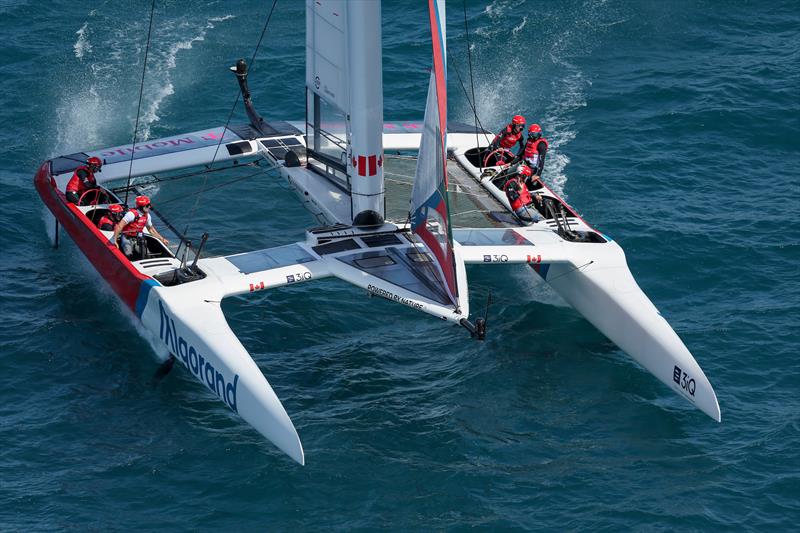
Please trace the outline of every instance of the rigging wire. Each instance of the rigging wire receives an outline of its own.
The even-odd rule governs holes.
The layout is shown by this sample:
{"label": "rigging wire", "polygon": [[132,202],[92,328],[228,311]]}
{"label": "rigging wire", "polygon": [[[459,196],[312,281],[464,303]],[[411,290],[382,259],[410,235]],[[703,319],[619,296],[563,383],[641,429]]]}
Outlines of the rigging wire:
{"label": "rigging wire", "polygon": [[[242,92],[238,90],[233,104],[231,108],[221,135],[218,142],[213,157],[208,167],[210,170],[214,163],[223,140],[227,132],[230,121],[239,101]],[[272,5],[260,36],[251,58],[250,65],[250,71],[252,72],[255,63],[255,59],[265,34],[270,22],[278,0],[273,0]],[[198,194],[188,218],[187,231],[194,218],[194,216],[199,205],[200,195]],[[208,176],[206,173],[200,192],[212,189],[205,189]]]}
{"label": "rigging wire", "polygon": [[475,122],[476,136],[476,150],[478,151],[479,171],[483,173],[482,164],[482,158],[480,154],[480,146],[478,128],[477,123],[478,123],[475,94],[470,42],[469,37],[469,31],[466,4],[466,0],[462,0],[465,30],[465,36],[469,69],[472,100],[476,104],[472,106],[473,108],[473,114]]}
{"label": "rigging wire", "polygon": [[[159,200],[159,204],[160,206],[193,196],[198,196],[205,192],[221,188],[259,175],[263,173],[263,170],[259,169],[259,170],[231,180],[215,185],[206,188],[202,188],[189,194],[182,195],[165,200]],[[188,225],[187,229],[184,233],[188,233]]]}
{"label": "rigging wire", "polygon": [[[212,169],[206,168],[202,170],[179,174],[173,176],[161,177],[155,174],[150,175],[152,179],[145,181],[138,181],[136,185],[129,188],[134,189],[138,186],[147,185],[157,183],[164,183],[203,175],[209,173],[215,173],[236,168],[251,167],[260,167],[260,162],[265,159],[261,158],[251,162],[225,166]],[[117,187],[111,190],[116,193],[120,193],[124,191],[126,187]]]}
{"label": "rigging wire", "polygon": [[145,51],[143,68],[142,73],[136,119],[134,128],[130,162],[127,180],[125,198],[124,202],[127,206],[128,198],[128,191],[130,185],[137,138],[141,107],[143,98],[143,91],[147,65],[147,61],[151,40],[153,20],[154,16],[155,0],[152,0],[146,46]]}
{"label": "rigging wire", "polygon": [[462,89],[473,113],[475,119],[478,124],[481,131],[484,132],[488,131],[483,126],[477,114],[477,110],[470,97],[465,86],[462,78],[458,69],[453,62],[452,64],[455,72],[457,76]]}
{"label": "rigging wire", "polygon": [[[457,194],[472,197],[480,198],[484,198],[485,194],[474,193],[463,190],[459,190],[458,185],[453,188],[448,188],[447,190],[448,194]],[[412,181],[405,181],[401,179],[396,179],[384,177],[385,181],[402,185],[413,186],[413,177],[400,174],[391,174],[403,178],[412,178]]]}

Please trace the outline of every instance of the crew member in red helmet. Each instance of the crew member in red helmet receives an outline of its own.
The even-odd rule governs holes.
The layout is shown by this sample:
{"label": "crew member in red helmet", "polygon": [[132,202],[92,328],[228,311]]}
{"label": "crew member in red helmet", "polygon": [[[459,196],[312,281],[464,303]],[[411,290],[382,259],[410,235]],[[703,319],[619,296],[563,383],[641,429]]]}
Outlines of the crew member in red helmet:
{"label": "crew member in red helmet", "polygon": [[113,243],[119,248],[121,243],[123,253],[130,258],[134,255],[135,250],[140,258],[144,257],[146,252],[143,231],[146,227],[151,235],[168,245],[169,241],[158,232],[153,225],[150,210],[151,206],[149,197],[145,196],[137,196],[135,201],[136,207],[128,211],[122,218],[116,226],[114,230]]}
{"label": "crew member in red helmet", "polygon": [[111,204],[108,209],[108,214],[101,217],[97,224],[98,228],[104,231],[113,231],[116,225],[122,218],[124,210],[120,204]]}
{"label": "crew member in red helmet", "polygon": [[523,132],[525,124],[525,118],[520,115],[515,115],[507,126],[500,131],[489,146],[489,151],[492,152],[499,148],[503,148],[512,152],[515,145],[519,144],[519,148],[518,152],[522,153],[524,146],[524,141]]}
{"label": "crew member in red helmet", "polygon": [[[531,177],[532,173],[530,168],[524,165],[520,165],[517,173],[507,180],[503,188],[507,196],[512,210],[522,224],[526,225],[537,222],[541,219],[536,208],[532,205],[533,199],[526,185],[526,181]],[[536,192],[535,198],[541,203],[541,196]]]}
{"label": "crew member in red helmet", "polygon": [[78,204],[81,196],[88,190],[97,188],[95,173],[100,171],[102,166],[102,161],[97,157],[94,156],[87,159],[86,164],[78,167],[74,172],[66,187],[66,198],[70,203]]}
{"label": "crew member in red helmet", "polygon": [[549,145],[547,139],[542,136],[542,128],[537,124],[532,124],[528,130],[528,137],[526,141],[522,158],[525,163],[530,166],[533,172],[533,176],[541,176],[543,169],[546,155]]}

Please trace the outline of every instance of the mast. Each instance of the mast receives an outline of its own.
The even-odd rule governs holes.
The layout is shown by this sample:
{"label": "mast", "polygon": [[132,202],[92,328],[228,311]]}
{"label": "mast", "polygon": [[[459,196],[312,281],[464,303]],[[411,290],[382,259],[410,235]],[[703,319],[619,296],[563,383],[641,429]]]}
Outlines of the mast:
{"label": "mast", "polygon": [[379,0],[307,0],[307,81],[307,142],[309,157],[324,163],[326,171],[333,181],[344,181],[351,197],[352,224],[367,226],[382,224],[384,220],[383,129],[383,113],[381,4]]}

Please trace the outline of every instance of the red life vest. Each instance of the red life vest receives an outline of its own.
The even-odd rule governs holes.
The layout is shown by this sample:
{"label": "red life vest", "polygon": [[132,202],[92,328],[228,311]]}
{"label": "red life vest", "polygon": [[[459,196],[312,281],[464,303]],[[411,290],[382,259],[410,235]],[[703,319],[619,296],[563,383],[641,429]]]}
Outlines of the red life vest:
{"label": "red life vest", "polygon": [[115,224],[113,220],[109,216],[105,215],[97,222],[98,228],[105,231],[113,231]]}
{"label": "red life vest", "polygon": [[[74,192],[81,196],[89,188],[85,182],[91,182],[92,186],[96,185],[96,180],[92,171],[86,166],[80,166],[74,171],[73,175],[67,185],[66,190],[68,192]],[[87,172],[88,176],[84,182],[77,173],[82,170]]]}
{"label": "red life vest", "polygon": [[499,146],[506,149],[509,149],[515,146],[519,141],[522,136],[522,130],[518,133],[514,133],[512,125],[508,125],[497,137],[499,138]]}
{"label": "red life vest", "polygon": [[545,153],[549,146],[547,140],[543,137],[542,137],[534,141],[528,140],[526,143],[524,153],[524,157],[527,158],[533,157],[534,155],[538,153],[538,149],[539,145],[543,143],[545,147]]}
{"label": "red life vest", "polygon": [[129,212],[133,213],[135,217],[134,220],[126,225],[123,230],[122,233],[129,236],[136,236],[143,232],[143,230],[147,224],[148,216],[139,212],[139,210],[135,209],[131,209]]}
{"label": "red life vest", "polygon": [[[532,198],[525,184],[516,177],[509,179],[504,186],[504,190],[510,202],[512,210],[516,211],[524,206],[528,205],[532,202]],[[511,188],[515,183],[518,187],[517,191],[518,196],[512,200],[509,194]]]}

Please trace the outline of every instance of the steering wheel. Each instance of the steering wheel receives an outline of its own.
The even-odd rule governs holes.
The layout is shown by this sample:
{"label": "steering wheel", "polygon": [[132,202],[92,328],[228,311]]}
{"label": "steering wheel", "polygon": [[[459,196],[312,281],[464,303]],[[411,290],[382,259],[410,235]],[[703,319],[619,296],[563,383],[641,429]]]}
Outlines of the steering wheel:
{"label": "steering wheel", "polygon": [[100,203],[113,203],[114,199],[106,190],[99,186],[86,190],[80,197],[77,205],[96,205]]}
{"label": "steering wheel", "polygon": [[99,188],[93,188],[87,190],[81,195],[77,204],[81,206],[90,205],[95,205],[99,203],[100,196],[103,191]]}
{"label": "steering wheel", "polygon": [[505,148],[497,148],[486,156],[484,160],[484,167],[499,166],[503,166],[509,164],[516,156],[509,150]]}

